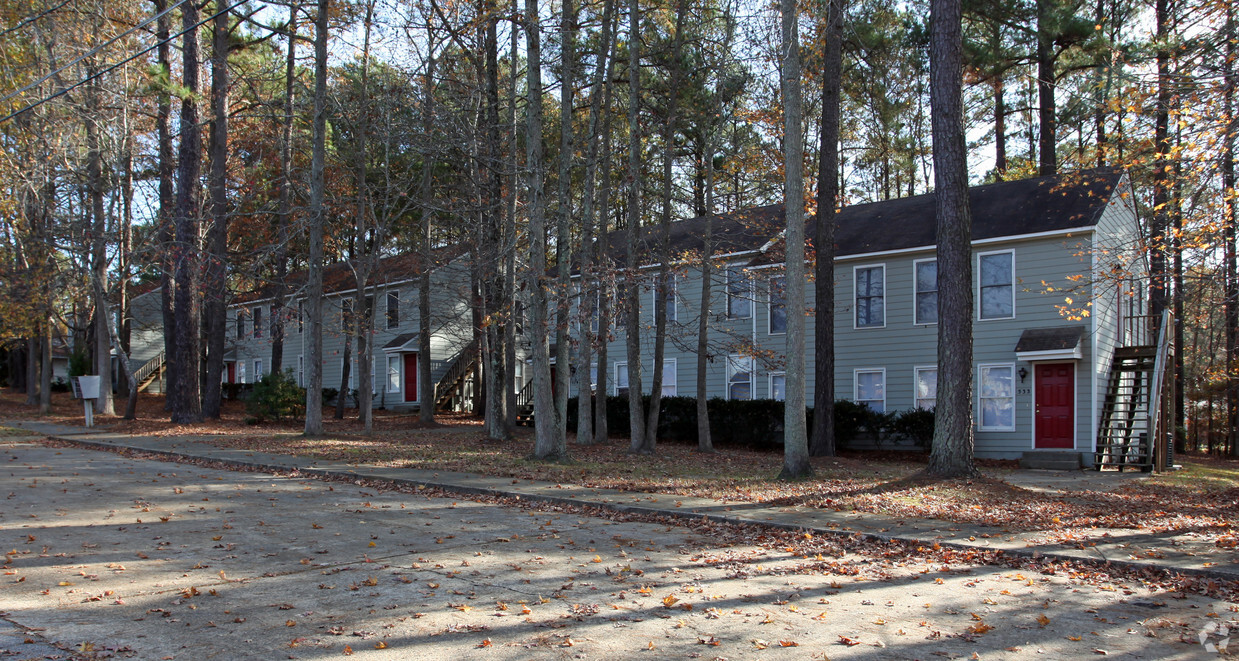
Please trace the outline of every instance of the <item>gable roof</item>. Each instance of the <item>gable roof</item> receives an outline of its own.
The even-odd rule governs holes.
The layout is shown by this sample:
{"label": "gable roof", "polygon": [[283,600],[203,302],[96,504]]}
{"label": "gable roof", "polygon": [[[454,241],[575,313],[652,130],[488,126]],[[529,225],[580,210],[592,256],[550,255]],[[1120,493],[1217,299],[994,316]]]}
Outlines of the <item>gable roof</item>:
{"label": "gable roof", "polygon": [[[1124,172],[1114,169],[1092,169],[1050,176],[973,186],[969,190],[972,219],[972,240],[980,240],[1064,230],[1094,225],[1121,182]],[[852,255],[936,246],[936,211],[934,193],[845,207],[836,216],[836,255],[840,257]],[[781,242],[753,261],[753,265],[783,262],[783,246]],[[811,239],[816,233],[817,215],[806,221],[805,236]]]}
{"label": "gable roof", "polygon": [[[431,250],[430,260],[423,260],[417,252],[409,252],[380,259],[370,276],[368,287],[372,287],[406,281],[420,274],[427,269],[433,270],[454,260],[466,252],[463,243]],[[356,280],[353,270],[348,262],[338,262],[324,267],[323,280],[323,290],[326,295],[356,289]],[[265,282],[251,290],[237,293],[232,303],[243,303],[272,298],[275,290],[275,282]],[[287,285],[289,291],[295,291],[306,284],[308,273],[306,269],[288,274]]]}
{"label": "gable roof", "polygon": [[[705,231],[710,224],[713,255],[756,252],[778,235],[785,225],[783,204],[750,208],[711,216],[701,216],[669,223],[669,248],[674,262],[688,254],[696,254],[705,249]],[[639,264],[649,264],[655,260],[663,229],[655,223],[641,228],[641,235],[638,240]],[[623,230],[610,232],[607,238],[606,254],[616,263],[624,263],[626,253],[626,236]]]}

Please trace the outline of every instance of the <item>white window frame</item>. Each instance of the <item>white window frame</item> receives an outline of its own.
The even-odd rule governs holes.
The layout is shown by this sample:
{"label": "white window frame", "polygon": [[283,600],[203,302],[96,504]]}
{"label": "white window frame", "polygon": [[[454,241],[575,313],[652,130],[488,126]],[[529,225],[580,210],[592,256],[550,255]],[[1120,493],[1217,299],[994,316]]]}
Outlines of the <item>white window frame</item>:
{"label": "white window frame", "polygon": [[303,333],[304,317],[304,301],[298,299],[297,304],[297,333]]}
{"label": "white window frame", "polygon": [[[743,265],[728,265],[725,269],[726,319],[733,320],[751,319],[753,315],[753,279],[744,273]],[[742,315],[732,314],[733,298],[744,302],[747,307],[747,314]],[[733,276],[737,276],[742,279],[745,285],[743,292],[733,293]]]}
{"label": "white window frame", "polygon": [[[664,358],[662,388],[662,397],[673,397],[678,396],[678,362],[676,358]],[[671,380],[667,379],[669,367],[670,368]],[[671,392],[667,393],[670,386]]]}
{"label": "white window frame", "polygon": [[[768,389],[769,399],[777,401],[785,401],[786,397],[786,374],[784,371],[768,372]],[[784,397],[775,397],[774,388],[774,379],[777,377],[783,377],[784,381],[783,391]]]}
{"label": "white window frame", "polygon": [[[978,431],[1016,431],[1016,375],[1014,362],[1003,362],[1001,363],[985,363],[976,365],[976,426]],[[983,386],[984,382],[982,376],[985,369],[1004,368],[1009,370],[1011,387],[1010,395],[1002,397],[985,397],[983,393]],[[994,425],[988,426],[984,424],[983,414],[983,401],[991,399],[1011,399],[1011,424],[1007,426]]]}
{"label": "white window frame", "polygon": [[625,393],[629,389],[627,367],[627,361],[618,361],[614,363],[615,375],[612,388],[613,395],[620,396],[620,375],[622,374],[626,385],[624,387]]}
{"label": "white window frame", "polygon": [[262,306],[254,306],[251,312],[251,316],[253,331],[253,337],[256,339],[260,339],[263,335],[261,326],[262,324]]}
{"label": "white window frame", "polygon": [[[789,308],[786,293],[786,275],[770,277],[769,282],[769,290],[767,298],[768,307],[767,314],[767,335],[785,335],[788,309]],[[778,280],[784,280],[782,294],[785,326],[783,331],[776,331],[772,329],[772,323],[774,316],[774,294],[777,289],[775,282]]]}
{"label": "white window frame", "polygon": [[733,383],[732,379],[735,374],[742,373],[748,373],[748,380],[749,394],[748,398],[740,401],[750,401],[754,399],[755,394],[754,389],[755,385],[754,360],[752,356],[747,356],[740,354],[729,354],[727,360],[727,364],[725,388],[726,395],[725,399],[732,400],[732,387]]}
{"label": "white window frame", "polygon": [[246,363],[244,359],[240,359],[236,361],[237,368],[237,372],[238,383],[247,383],[246,376]]}
{"label": "white window frame", "polygon": [[[853,267],[853,328],[859,330],[886,328],[886,310],[887,286],[886,279],[887,271],[885,263],[857,265]],[[882,312],[882,319],[880,324],[871,324],[863,326],[859,324],[859,299],[858,280],[859,270],[880,269],[882,274],[882,293],[881,297],[883,301]]]}
{"label": "white window frame", "polygon": [[297,382],[299,386],[304,386],[304,355],[298,355],[297,362]]}
{"label": "white window frame", "polygon": [[263,375],[263,361],[260,357],[253,360],[254,376],[255,383],[261,380]]}
{"label": "white window frame", "polygon": [[244,341],[246,333],[245,328],[245,308],[238,308],[234,320],[235,328],[234,328],[237,341]]}
{"label": "white window frame", "polygon": [[[937,257],[918,259],[913,261],[913,298],[912,302],[914,321],[914,325],[935,325],[938,323],[936,318],[931,321],[922,320],[919,313],[920,311],[919,300],[922,293],[927,294],[931,292],[922,292],[919,288],[919,275],[918,271],[921,264],[930,263],[935,263],[935,280],[933,293],[937,298],[939,291],[938,286],[937,269],[936,267]],[[935,318],[937,314],[937,307],[935,304]]]}
{"label": "white window frame", "polygon": [[[976,318],[980,321],[991,321],[1015,319],[1017,315],[1016,302],[1016,262],[1014,249],[978,252],[976,260],[976,295],[977,301]],[[983,295],[984,287],[982,279],[983,275],[981,264],[984,257],[1001,254],[1010,254],[1010,286],[1011,315],[1001,317],[983,317],[984,306]]]}
{"label": "white window frame", "polygon": [[854,377],[853,382],[854,388],[853,397],[853,401],[859,404],[878,400],[861,400],[859,391],[860,387],[859,378],[861,374],[881,374],[881,379],[882,409],[879,411],[870,406],[869,408],[879,413],[885,413],[887,410],[887,385],[886,368],[859,368],[854,370]]}
{"label": "white window frame", "polygon": [[919,386],[921,382],[920,376],[922,372],[931,372],[937,373],[938,369],[936,365],[929,366],[918,366],[914,367],[913,382],[913,409],[933,410],[936,406],[937,384],[937,380],[935,375],[934,390],[934,406],[928,407],[923,407],[920,403],[922,398],[919,395]]}
{"label": "white window frame", "polygon": [[399,354],[388,354],[386,360],[386,368],[385,372],[386,376],[386,392],[393,393],[399,393],[402,389],[402,356]]}
{"label": "white window frame", "polygon": [[[385,301],[385,328],[389,330],[394,329],[398,329],[400,325],[400,299],[399,290],[393,289],[386,292]],[[394,311],[392,303],[394,297],[395,302]],[[394,324],[393,322],[393,311],[395,312]]]}

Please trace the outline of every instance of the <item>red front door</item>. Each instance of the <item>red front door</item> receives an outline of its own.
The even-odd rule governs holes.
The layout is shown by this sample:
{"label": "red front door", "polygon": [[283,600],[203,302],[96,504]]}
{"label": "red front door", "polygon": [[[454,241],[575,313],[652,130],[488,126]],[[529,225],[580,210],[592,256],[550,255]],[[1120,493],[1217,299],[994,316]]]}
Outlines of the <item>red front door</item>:
{"label": "red front door", "polygon": [[403,355],[403,376],[404,398],[404,402],[415,402],[419,400],[417,389],[418,368],[417,353],[408,353]]}
{"label": "red front door", "polygon": [[1036,364],[1035,371],[1034,418],[1035,432],[1035,447],[1039,449],[1070,448],[1074,447],[1074,383],[1075,363],[1070,363]]}
{"label": "red front door", "polygon": [[235,362],[226,362],[227,372],[226,383],[236,383],[235,372]]}

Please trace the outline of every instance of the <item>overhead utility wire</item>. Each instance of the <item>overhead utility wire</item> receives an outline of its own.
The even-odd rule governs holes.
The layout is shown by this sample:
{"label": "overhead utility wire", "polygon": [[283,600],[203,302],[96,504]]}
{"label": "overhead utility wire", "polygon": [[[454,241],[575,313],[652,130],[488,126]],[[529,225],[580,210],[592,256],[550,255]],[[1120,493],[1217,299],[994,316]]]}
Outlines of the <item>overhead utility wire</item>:
{"label": "overhead utility wire", "polygon": [[[0,123],[3,123],[19,115],[67,93],[72,90],[133,60],[158,48],[161,44],[169,42],[210,21],[222,14],[226,13],[250,0],[240,0],[213,15],[201,20],[193,26],[171,36],[167,40],[162,40],[112,65],[44,98],[30,104],[1,118]],[[178,5],[186,1],[181,0]]]}
{"label": "overhead utility wire", "polygon": [[64,0],[60,4],[45,10],[34,16],[26,18],[16,25],[10,28],[0,31],[0,38],[7,36],[10,33],[20,29],[58,10],[74,0]]}
{"label": "overhead utility wire", "polygon": [[26,92],[40,85],[60,73],[97,54],[110,45],[169,13],[188,0],[178,0],[175,4],[156,15],[149,18],[86,53],[34,82],[1,98],[0,103],[6,102],[18,95]]}

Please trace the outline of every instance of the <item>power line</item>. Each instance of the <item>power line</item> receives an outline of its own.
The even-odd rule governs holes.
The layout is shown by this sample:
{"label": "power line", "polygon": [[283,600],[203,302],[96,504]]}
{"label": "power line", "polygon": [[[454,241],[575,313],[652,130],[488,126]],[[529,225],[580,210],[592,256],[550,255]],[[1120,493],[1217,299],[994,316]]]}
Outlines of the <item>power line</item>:
{"label": "power line", "polygon": [[154,21],[166,15],[188,0],[178,0],[175,4],[156,15],[149,18],[86,53],[34,82],[1,98],[0,103],[3,103],[40,85],[55,76],[83,61],[88,58],[92,57],[117,41],[142,28]]}
{"label": "power line", "polygon": [[[65,88],[7,115],[0,119],[1,124],[19,115],[67,93],[72,90],[94,79],[112,71],[129,62],[158,48],[161,44],[169,42],[199,27],[220,15],[226,13],[248,1],[249,0],[239,0],[233,4],[208,17],[201,20],[194,25],[152,45],[132,55]],[[177,5],[181,4],[187,0],[180,0]]]}
{"label": "power line", "polygon": [[0,39],[6,36],[10,33],[20,29],[58,10],[73,0],[65,0],[54,7],[45,10],[34,16],[25,19],[13,27],[0,31]]}

